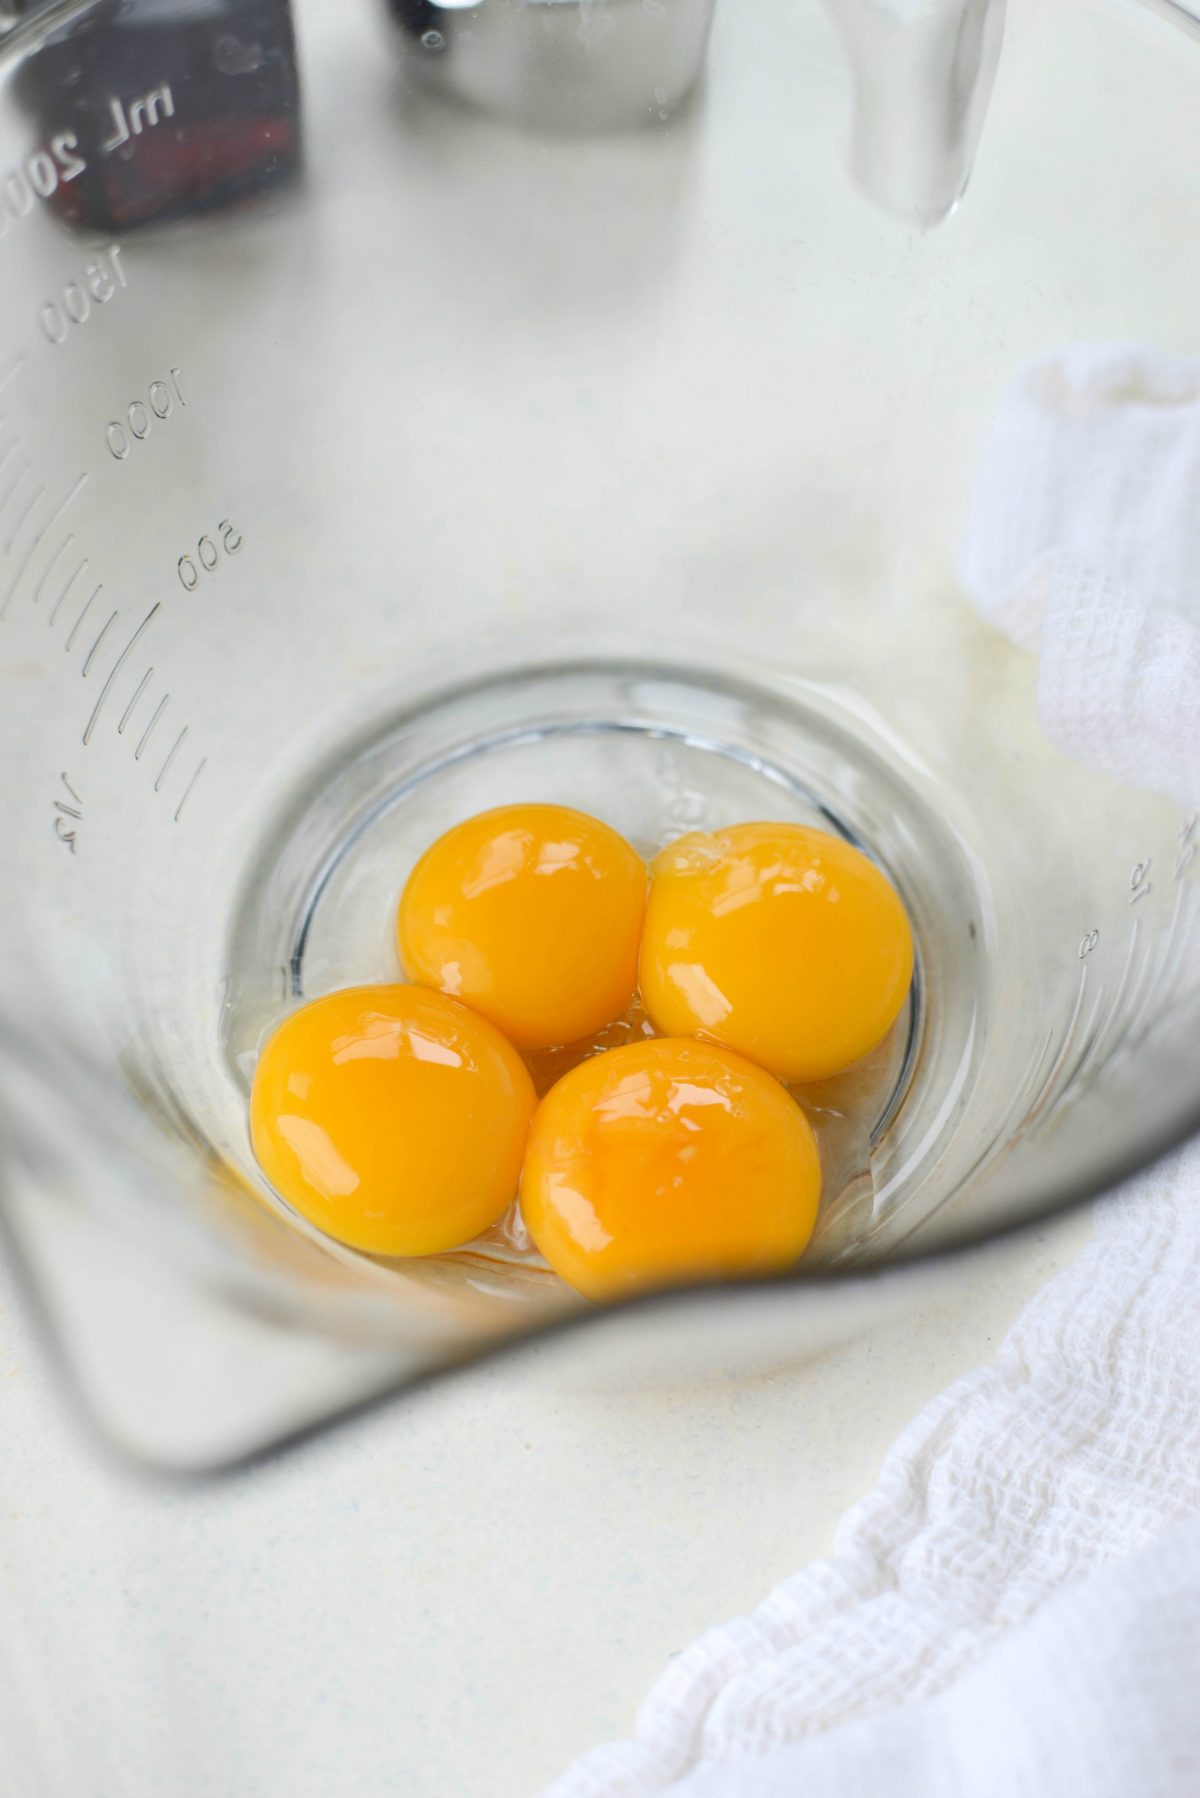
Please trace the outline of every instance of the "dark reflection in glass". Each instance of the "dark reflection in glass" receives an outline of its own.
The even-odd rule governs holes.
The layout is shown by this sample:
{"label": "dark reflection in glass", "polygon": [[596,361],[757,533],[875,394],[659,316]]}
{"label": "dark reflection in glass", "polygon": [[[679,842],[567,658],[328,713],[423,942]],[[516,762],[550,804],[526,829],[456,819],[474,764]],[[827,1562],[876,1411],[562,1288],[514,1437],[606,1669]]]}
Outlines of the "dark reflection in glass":
{"label": "dark reflection in glass", "polygon": [[606,132],[666,124],[686,101],[702,72],[716,0],[386,0],[387,9],[399,29],[407,79],[412,85],[530,127],[553,131]]}
{"label": "dark reflection in glass", "polygon": [[419,36],[431,29],[437,28],[442,9],[432,0],[386,0],[389,11],[405,31]]}
{"label": "dark reflection in glass", "polygon": [[109,230],[207,212],[245,201],[292,179],[300,164],[300,91],[289,0],[110,0],[48,35],[19,68],[15,83],[21,102],[37,121],[39,135],[54,147],[61,174],[47,203],[69,224]]}

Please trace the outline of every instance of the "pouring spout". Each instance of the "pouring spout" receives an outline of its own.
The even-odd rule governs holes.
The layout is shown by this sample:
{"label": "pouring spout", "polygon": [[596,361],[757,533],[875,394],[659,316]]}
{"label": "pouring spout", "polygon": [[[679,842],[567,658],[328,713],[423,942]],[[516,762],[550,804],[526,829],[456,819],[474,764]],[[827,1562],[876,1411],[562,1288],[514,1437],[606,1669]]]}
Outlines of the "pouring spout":
{"label": "pouring spout", "polygon": [[828,0],[847,53],[853,77],[853,112],[848,160],[852,176],[864,193],[884,210],[913,227],[928,228],[944,220],[961,196],[970,176],[994,80],[1003,33],[1006,0]]}

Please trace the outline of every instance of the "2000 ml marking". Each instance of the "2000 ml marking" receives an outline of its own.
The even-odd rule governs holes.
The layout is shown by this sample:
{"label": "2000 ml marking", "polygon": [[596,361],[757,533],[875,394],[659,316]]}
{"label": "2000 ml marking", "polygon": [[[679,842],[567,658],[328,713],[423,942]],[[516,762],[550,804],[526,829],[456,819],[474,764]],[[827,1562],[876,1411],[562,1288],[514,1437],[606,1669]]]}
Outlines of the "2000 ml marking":
{"label": "2000 ml marking", "polygon": [[133,139],[158,125],[163,118],[173,117],[175,112],[174,100],[170,86],[165,83],[141,95],[125,100],[111,95],[108,102],[113,131],[101,146],[101,154],[108,155],[121,149]]}
{"label": "2000 ml marking", "polygon": [[[64,129],[53,134],[15,166],[0,171],[0,239],[4,238],[12,226],[30,215],[38,201],[49,202],[60,188],[79,178],[89,167],[88,159],[81,151],[77,132]],[[134,141],[176,114],[175,102],[171,86],[165,82],[134,96],[108,95],[106,105],[112,132],[99,146],[99,156],[103,158],[118,153],[129,154]]]}
{"label": "2000 ml marking", "polygon": [[36,200],[48,201],[60,187],[77,179],[87,168],[86,158],[79,154],[79,140],[75,132],[62,130],[48,140],[48,147],[39,146],[18,165],[0,174],[0,240],[6,236],[11,226],[31,214]]}

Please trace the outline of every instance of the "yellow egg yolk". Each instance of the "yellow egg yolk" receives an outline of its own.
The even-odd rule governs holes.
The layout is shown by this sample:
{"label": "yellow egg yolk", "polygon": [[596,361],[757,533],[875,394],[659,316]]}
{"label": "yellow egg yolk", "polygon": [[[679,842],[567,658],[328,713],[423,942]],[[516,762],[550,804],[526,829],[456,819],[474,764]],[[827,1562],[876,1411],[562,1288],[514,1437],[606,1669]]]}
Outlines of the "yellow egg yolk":
{"label": "yellow egg yolk", "polygon": [[570,1043],[600,1029],[626,1010],[636,985],[638,946],[646,892],[645,863],[616,831],[583,813],[555,805],[520,804],[480,814],[454,827],[426,851],[406,884],[398,911],[398,945],[407,977],[457,997],[488,1018],[522,1049]]}
{"label": "yellow egg yolk", "polygon": [[913,936],[903,905],[887,878],[861,852],[832,834],[796,825],[753,823],[681,838],[654,860],[641,948],[640,981],[643,1000],[655,1027],[666,1035],[695,1034],[729,1046],[787,1081],[814,1081],[843,1070],[880,1042],[898,1017],[910,987],[914,962]]}
{"label": "yellow egg yolk", "polygon": [[537,1247],[556,1272],[586,1297],[599,1301],[680,1280],[774,1272],[794,1264],[813,1233],[820,1193],[820,1164],[813,1132],[801,1108],[775,1079],[737,1055],[693,1040],[656,1039],[595,1055],[568,1074],[543,1098],[531,1129],[521,1184],[521,1210]]}
{"label": "yellow egg yolk", "polygon": [[253,1148],[263,1171],[281,1194],[322,1231],[354,1248],[382,1255],[426,1255],[457,1247],[498,1221],[515,1195],[535,1097],[528,1073],[516,1052],[491,1024],[441,994],[412,985],[349,988],[315,1000],[283,1019],[261,1051],[254,1077],[250,1113]]}

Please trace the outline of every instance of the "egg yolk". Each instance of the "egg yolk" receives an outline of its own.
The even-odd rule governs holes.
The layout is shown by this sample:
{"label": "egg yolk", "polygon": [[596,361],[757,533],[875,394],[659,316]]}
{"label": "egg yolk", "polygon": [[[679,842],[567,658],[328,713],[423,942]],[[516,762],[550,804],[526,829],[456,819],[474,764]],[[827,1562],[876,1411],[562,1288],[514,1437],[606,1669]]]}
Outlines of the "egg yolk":
{"label": "egg yolk", "polygon": [[480,814],[454,827],[426,851],[406,884],[398,911],[398,945],[407,977],[457,997],[487,1017],[523,1049],[570,1043],[601,1028],[626,1010],[636,985],[638,946],[646,892],[645,863],[615,830],[582,813],[556,805],[520,804]]}
{"label": "egg yolk", "polygon": [[530,1133],[521,1185],[522,1215],[539,1250],[557,1273],[588,1298],[598,1301],[681,1280],[773,1272],[794,1264],[813,1233],[820,1193],[820,1164],[813,1132],[801,1108],[777,1081],[754,1065],[718,1047],[690,1040],[655,1039],[598,1054],[569,1073],[543,1098]]}
{"label": "egg yolk", "polygon": [[814,1081],[843,1070],[880,1042],[899,1015],[911,983],[914,960],[912,932],[901,901],[884,875],[857,849],[829,833],[796,825],[753,823],[680,838],[654,860],[641,949],[640,980],[643,1001],[656,1028],[667,1035],[696,1034],[728,1046],[788,1081]]}
{"label": "egg yolk", "polygon": [[491,1024],[441,994],[414,986],[394,985],[344,989],[307,1004],[283,1020],[263,1048],[254,1075],[250,1113],[253,1148],[266,1177],[295,1208],[327,1234],[357,1249],[383,1255],[424,1255],[444,1251],[470,1240],[497,1221],[515,1196],[535,1094],[522,1060]]}

